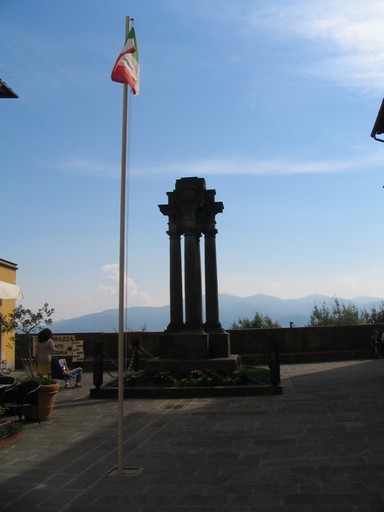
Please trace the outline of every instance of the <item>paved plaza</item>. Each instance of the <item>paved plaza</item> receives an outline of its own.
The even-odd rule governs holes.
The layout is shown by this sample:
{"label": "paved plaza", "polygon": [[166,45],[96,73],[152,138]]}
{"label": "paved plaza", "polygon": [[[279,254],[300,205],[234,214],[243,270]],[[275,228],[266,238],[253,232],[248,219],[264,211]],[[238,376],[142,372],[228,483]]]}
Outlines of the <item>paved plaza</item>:
{"label": "paved plaza", "polygon": [[112,470],[117,464],[117,404],[115,400],[89,400],[89,389],[92,384],[92,374],[85,374],[83,389],[63,390],[58,393],[53,419],[41,424],[26,424],[20,441],[0,451],[0,511],[56,512],[111,511],[201,512],[205,511],[258,512],[384,512],[384,360],[366,360],[315,364],[285,365],[281,367],[283,395],[236,398],[178,399],[133,399],[124,401],[124,475],[116,475]]}

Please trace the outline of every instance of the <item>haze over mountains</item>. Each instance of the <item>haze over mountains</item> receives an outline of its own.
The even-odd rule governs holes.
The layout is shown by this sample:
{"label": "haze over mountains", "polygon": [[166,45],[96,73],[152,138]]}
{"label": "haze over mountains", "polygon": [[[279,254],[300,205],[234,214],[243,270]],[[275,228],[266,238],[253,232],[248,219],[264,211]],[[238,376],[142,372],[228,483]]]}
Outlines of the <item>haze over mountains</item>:
{"label": "haze over mountains", "polygon": [[[224,328],[228,328],[235,320],[246,317],[252,319],[256,312],[264,315],[268,315],[271,319],[280,323],[282,327],[289,327],[291,321],[298,327],[304,327],[308,322],[314,305],[320,306],[324,303],[330,305],[334,303],[335,298],[316,294],[301,298],[293,299],[283,299],[263,294],[246,297],[239,297],[227,294],[219,294],[220,320]],[[64,320],[54,321],[52,326],[54,333],[116,332],[118,328],[118,308]],[[150,331],[164,331],[169,323],[169,305],[160,307],[135,307],[127,308],[127,320],[128,330],[137,331],[145,330]],[[352,299],[337,298],[347,305],[352,303],[359,309],[365,309],[369,311],[374,307],[378,308],[384,300],[376,297],[356,297]]]}

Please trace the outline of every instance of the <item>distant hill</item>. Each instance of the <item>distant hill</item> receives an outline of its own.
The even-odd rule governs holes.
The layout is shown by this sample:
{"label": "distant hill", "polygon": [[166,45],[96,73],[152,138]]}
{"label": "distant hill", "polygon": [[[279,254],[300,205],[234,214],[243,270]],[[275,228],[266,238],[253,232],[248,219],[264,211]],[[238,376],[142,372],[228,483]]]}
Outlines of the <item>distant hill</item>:
{"label": "distant hill", "polygon": [[[252,318],[256,312],[264,315],[268,315],[271,319],[280,323],[282,327],[289,327],[291,321],[297,326],[301,327],[308,323],[314,304],[321,306],[323,302],[330,305],[334,303],[334,297],[330,297],[316,294],[296,299],[283,299],[263,294],[259,294],[248,297],[239,297],[226,294],[219,294],[220,320],[224,328],[228,328],[232,323],[240,318]],[[51,325],[55,333],[107,332],[113,332],[118,330],[118,309],[112,309],[101,312],[93,313],[70,319],[56,321]],[[169,323],[169,305],[160,307],[135,307],[127,308],[127,324],[129,330],[140,331],[144,329],[148,331],[164,331]],[[379,307],[383,299],[375,297],[357,297],[353,299],[338,298],[342,302],[348,304],[352,303],[360,309],[370,310],[374,307]]]}

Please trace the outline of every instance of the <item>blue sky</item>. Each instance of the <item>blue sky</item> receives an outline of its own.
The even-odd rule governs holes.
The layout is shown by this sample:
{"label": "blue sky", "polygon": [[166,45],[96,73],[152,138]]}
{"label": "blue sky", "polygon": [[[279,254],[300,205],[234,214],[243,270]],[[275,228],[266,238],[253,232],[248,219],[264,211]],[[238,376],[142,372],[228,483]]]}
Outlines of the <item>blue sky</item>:
{"label": "blue sky", "polygon": [[134,17],[140,52],[141,74],[141,95],[131,98],[131,116],[128,245],[128,306],[169,304],[167,219],[158,211],[158,204],[167,203],[166,192],[173,190],[176,179],[186,176],[202,176],[224,204],[224,212],[217,216],[217,236],[219,292],[245,296],[263,293],[289,299],[317,293],[346,298],[364,295],[383,297],[384,146],[369,137],[384,93],[384,3],[379,0],[320,0],[315,3],[301,0],[194,1],[166,0],[67,2],[2,0],[0,23],[0,77],[19,94],[19,99],[0,101],[2,134],[0,145],[2,238],[0,257],[18,263],[17,281],[24,294],[23,306],[36,309],[45,302],[56,309],[55,320],[118,307],[119,214],[122,86],[110,80],[110,73],[124,41],[125,16]]}

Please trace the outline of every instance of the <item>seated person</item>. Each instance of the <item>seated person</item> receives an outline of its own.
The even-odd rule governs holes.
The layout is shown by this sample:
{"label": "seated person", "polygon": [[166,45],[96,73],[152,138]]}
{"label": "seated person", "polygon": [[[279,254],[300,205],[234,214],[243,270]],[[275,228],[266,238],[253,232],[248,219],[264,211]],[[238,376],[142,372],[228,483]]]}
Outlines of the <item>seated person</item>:
{"label": "seated person", "polygon": [[[64,387],[67,388],[79,387],[83,387],[82,382],[81,384],[82,376],[82,368],[78,367],[70,371],[67,365],[66,359],[59,359],[59,363],[62,369],[64,376],[68,378],[67,379]],[[70,385],[70,379],[73,379],[71,378],[75,378],[75,385],[74,387],[71,383]]]}

